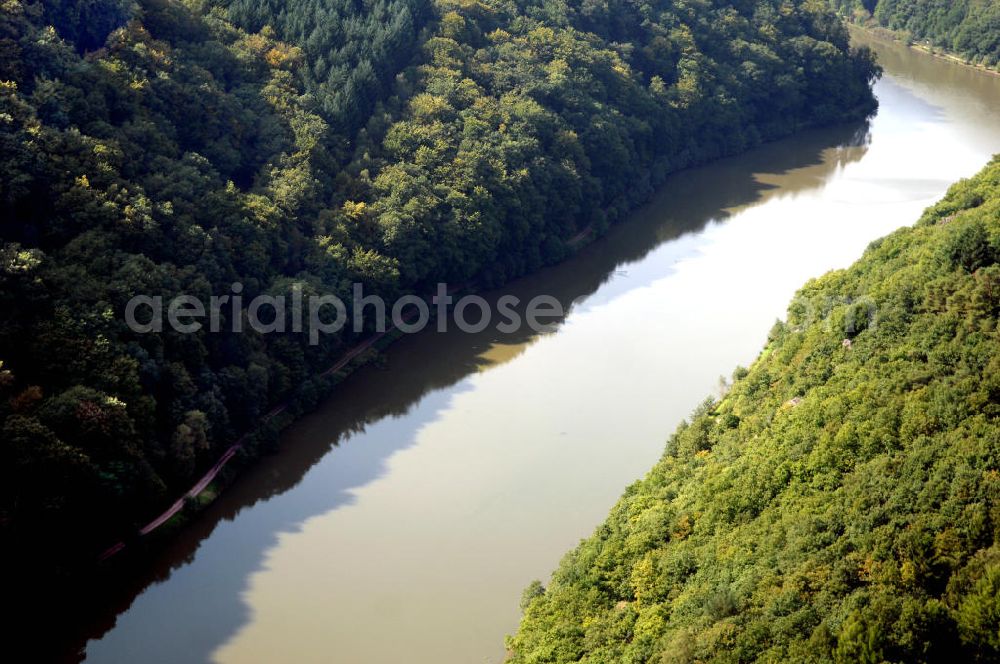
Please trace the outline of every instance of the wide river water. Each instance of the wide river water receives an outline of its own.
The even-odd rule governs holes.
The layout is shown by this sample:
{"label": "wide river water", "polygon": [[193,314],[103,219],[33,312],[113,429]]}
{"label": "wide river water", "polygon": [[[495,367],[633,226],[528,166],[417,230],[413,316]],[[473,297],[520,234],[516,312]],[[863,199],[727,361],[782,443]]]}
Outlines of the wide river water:
{"label": "wide river water", "polygon": [[504,289],[523,298],[548,293],[576,306],[556,330],[539,336],[421,332],[391,345],[382,363],[355,372],[320,409],[283,433],[280,451],[252,467],[147,567],[145,577],[106,614],[92,615],[81,653],[93,662],[285,662],[470,664],[502,661],[504,635],[516,630],[521,590],[533,579],[546,580],[563,554],[598,525],[627,484],[642,476],[660,456],[667,436],[738,365],[752,362],[794,293],[808,279],[857,260],[869,242],[913,221],[957,179],[974,174],[1000,146],[1000,78],[858,35],[875,46],[887,74],[876,86],[881,109],[871,123],[812,132],[672,177],[649,205],[573,258]]}

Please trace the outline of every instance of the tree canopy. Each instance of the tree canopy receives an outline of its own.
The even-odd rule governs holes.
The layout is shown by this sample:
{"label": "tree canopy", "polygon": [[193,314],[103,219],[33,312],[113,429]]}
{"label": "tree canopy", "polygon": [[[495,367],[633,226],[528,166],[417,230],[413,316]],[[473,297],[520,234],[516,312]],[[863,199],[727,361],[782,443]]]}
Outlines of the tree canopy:
{"label": "tree canopy", "polygon": [[869,85],[879,72],[869,51],[851,52],[845,28],[816,0],[614,0],[571,4],[562,0],[304,0],[253,2],[242,0],[4,0],[0,21],[0,415],[0,542],[10,570],[39,566],[52,572],[84,563],[165,507],[228,446],[279,402],[313,403],[326,384],[316,375],[355,340],[349,330],[309,346],[306,335],[234,333],[226,309],[221,332],[137,334],[123,323],[124,304],[134,295],[226,295],[237,281],[246,300],[260,294],[330,293],[348,300],[355,281],[388,298],[445,281],[495,285],[567,255],[567,239],[589,227],[599,232],[651,192],[667,173],[812,126],[865,117],[875,108]]}
{"label": "tree canopy", "polygon": [[871,21],[878,25],[904,34],[907,39],[925,41],[958,55],[972,63],[994,68],[1000,65],[1000,3],[995,0],[830,0],[835,9],[862,20]]}

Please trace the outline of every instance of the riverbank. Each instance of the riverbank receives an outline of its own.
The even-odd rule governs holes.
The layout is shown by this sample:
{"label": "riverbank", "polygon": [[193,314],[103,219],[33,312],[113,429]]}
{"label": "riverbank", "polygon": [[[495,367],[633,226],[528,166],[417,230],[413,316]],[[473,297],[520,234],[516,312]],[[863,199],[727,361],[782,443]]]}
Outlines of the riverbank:
{"label": "riverbank", "polygon": [[849,29],[865,33],[870,37],[898,43],[923,54],[976,70],[976,71],[993,76],[1000,76],[1000,67],[992,68],[973,63],[959,55],[934,45],[928,40],[921,42],[914,41],[909,34],[884,27],[875,23],[873,18],[863,21],[845,19]]}
{"label": "riverbank", "polygon": [[599,661],[812,661],[998,661],[996,597],[1000,588],[1000,536],[992,524],[1000,504],[1000,327],[1000,155],[972,179],[959,182],[915,224],[873,242],[856,263],[807,282],[789,305],[787,320],[774,325],[764,351],[748,369],[737,369],[725,399],[709,399],[676,429],[659,463],[640,481],[630,486],[595,533],[564,557],[546,589],[537,584],[526,592],[524,619],[508,645],[511,663]]}
{"label": "riverbank", "polygon": [[[231,461],[238,458],[246,445],[266,431],[269,437],[276,436],[289,425],[312,409],[300,398],[293,398],[279,404],[262,417],[260,422],[231,445],[194,485],[163,512],[140,529],[135,537],[146,537],[158,531],[161,537],[169,537],[170,533],[184,526],[187,519],[196,517],[199,512],[209,506],[221,493],[229,482],[234,481],[238,468],[223,481],[216,480]],[[380,332],[357,344],[342,355],[334,364],[313,379],[322,381],[318,387],[319,396],[313,401],[312,406],[332,395],[335,388],[356,370],[374,360],[378,352],[386,348],[402,335],[395,324],[390,322],[384,332]],[[124,551],[128,545],[124,539],[107,548],[98,558],[98,562],[104,563]],[[575,237],[581,242],[589,234],[589,229]],[[244,459],[244,463],[253,463],[254,457]],[[408,314],[404,319],[408,323],[413,316]],[[459,293],[462,289],[455,289],[450,294]]]}
{"label": "riverbank", "polygon": [[566,324],[543,336],[409,334],[386,349],[379,365],[354,371],[349,387],[284,431],[279,449],[243,470],[238,480],[138,572],[141,584],[87,634],[86,655],[96,661],[119,661],[140,649],[156,662],[215,661],[225,664],[274,659],[372,663],[416,660],[444,664],[501,660],[503,635],[516,629],[518,596],[532,578],[545,578],[562,555],[603,520],[624,487],[652,467],[662,451],[664,437],[733,366],[749,363],[797,287],[812,275],[850,264],[872,240],[906,224],[959,177],[973,174],[1000,144],[996,80],[888,43],[887,76],[876,86],[882,109],[870,124],[809,133],[670,178],[652,205],[564,263],[506,287],[520,297],[547,292],[576,305]]}

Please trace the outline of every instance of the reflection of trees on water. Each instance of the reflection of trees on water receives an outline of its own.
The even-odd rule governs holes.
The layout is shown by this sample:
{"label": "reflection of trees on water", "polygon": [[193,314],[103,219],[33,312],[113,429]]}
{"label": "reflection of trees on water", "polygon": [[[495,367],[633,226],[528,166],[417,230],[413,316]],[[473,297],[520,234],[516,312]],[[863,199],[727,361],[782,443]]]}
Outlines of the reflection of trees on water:
{"label": "reflection of trees on water", "polygon": [[[444,391],[470,375],[515,358],[537,337],[525,325],[521,331],[506,335],[490,327],[478,334],[425,332],[402,338],[386,351],[386,369],[365,366],[340,385],[316,413],[307,416],[283,433],[280,452],[251,466],[203,513],[148,560],[133,560],[127,579],[116,582],[114,592],[98,597],[103,606],[81,608],[73,623],[90,616],[89,635],[78,634],[73,649],[80,648],[86,638],[102,638],[141,594],[157,584],[171,582],[174,572],[192,562],[195,554],[220,523],[236,519],[240,512],[295,488],[311,468],[336,446],[365,432],[373,423],[396,428],[393,448],[376,450],[347,477],[325,486],[322,494],[282,502],[282,508],[255,517],[253,532],[242,533],[238,548],[226,556],[226,565],[212,565],[211,587],[200,600],[212,604],[212,623],[198,626],[206,634],[203,653],[192,642],[185,643],[185,654],[208,657],[246,622],[249,610],[240,598],[248,577],[260,568],[266,552],[275,545],[278,533],[294,530],[306,519],[349,503],[352,491],[378,478],[384,472],[386,457],[413,444],[421,425],[433,419],[455,393]],[[870,140],[868,122],[812,131],[711,165],[673,174],[645,208],[567,261],[510,284],[501,291],[483,294],[492,307],[501,294],[515,294],[524,303],[536,294],[554,295],[568,311],[573,301],[591,295],[629,263],[639,261],[664,242],[702,229],[706,224],[779,196],[790,195],[819,186],[846,164],[862,157]],[[183,605],[172,608],[183,615]],[[487,352],[501,346],[505,352]]]}

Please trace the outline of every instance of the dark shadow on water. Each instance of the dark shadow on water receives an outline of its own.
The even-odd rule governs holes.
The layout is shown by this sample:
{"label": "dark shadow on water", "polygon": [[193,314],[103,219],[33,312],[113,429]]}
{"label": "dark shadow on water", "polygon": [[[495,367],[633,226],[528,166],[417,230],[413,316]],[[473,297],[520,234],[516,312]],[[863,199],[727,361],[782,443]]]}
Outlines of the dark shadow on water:
{"label": "dark shadow on water", "polygon": [[[434,420],[456,394],[472,387],[462,379],[513,358],[536,338],[530,333],[503,334],[492,328],[479,334],[425,332],[400,339],[386,351],[384,367],[367,366],[348,378],[316,412],[300,420],[283,434],[279,451],[248,468],[217,500],[157,554],[132,562],[126,580],[107,585],[88,606],[71,616],[72,627],[52,630],[51,646],[60,660],[80,660],[88,639],[98,639],[89,648],[93,661],[191,662],[206,660],[250,619],[248,606],[241,598],[251,574],[260,569],[280,533],[295,532],[306,519],[352,503],[352,491],[382,476],[389,456],[414,444],[419,429]],[[821,186],[839,169],[864,155],[868,140],[868,123],[811,131],[708,166],[673,174],[646,207],[565,262],[508,285],[502,290],[526,300],[541,293],[556,296],[564,306],[596,292],[624,264],[638,262],[663,243],[700,230],[710,221],[724,219],[738,209]],[[308,474],[332,449],[347,441],[352,444],[329,462],[343,465],[334,473]],[[510,349],[501,358],[483,356],[498,345]],[[364,444],[349,439],[364,433]],[[493,303],[501,293],[484,294]],[[767,183],[780,177],[780,186]]]}

